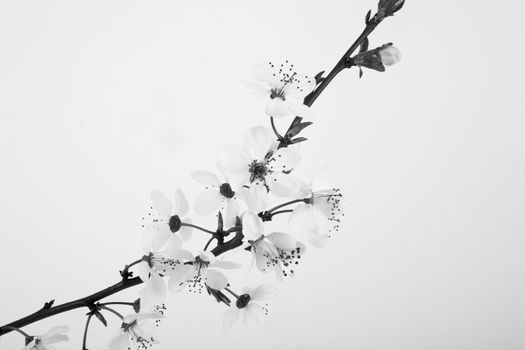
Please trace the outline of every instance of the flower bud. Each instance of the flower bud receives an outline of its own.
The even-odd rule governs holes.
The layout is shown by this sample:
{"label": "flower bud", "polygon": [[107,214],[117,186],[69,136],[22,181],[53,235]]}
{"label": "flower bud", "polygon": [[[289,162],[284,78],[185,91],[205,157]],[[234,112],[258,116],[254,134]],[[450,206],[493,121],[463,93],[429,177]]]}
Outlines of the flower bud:
{"label": "flower bud", "polygon": [[391,16],[396,12],[402,8],[405,0],[380,0],[378,4],[378,12],[376,16],[382,19],[386,17]]}
{"label": "flower bud", "polygon": [[380,50],[379,53],[381,60],[381,61],[385,66],[389,66],[393,65],[397,63],[401,60],[401,55],[400,50],[395,47],[390,45]]}

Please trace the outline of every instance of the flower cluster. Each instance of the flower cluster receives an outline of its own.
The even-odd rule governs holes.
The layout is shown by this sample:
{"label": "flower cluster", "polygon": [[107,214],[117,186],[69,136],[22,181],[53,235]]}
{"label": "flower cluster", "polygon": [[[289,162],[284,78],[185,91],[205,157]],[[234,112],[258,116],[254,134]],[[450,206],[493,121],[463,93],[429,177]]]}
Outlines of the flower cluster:
{"label": "flower cluster", "polygon": [[[151,205],[143,219],[143,250],[139,259],[128,265],[121,272],[122,282],[94,295],[103,295],[112,288],[121,290],[134,285],[143,284],[134,302],[99,302],[100,298],[87,297],[81,307],[89,307],[84,336],[83,349],[87,349],[86,343],[89,325],[93,316],[106,326],[107,322],[103,314],[108,312],[119,318],[120,326],[108,343],[108,350],[147,349],[159,342],[156,331],[165,314],[169,293],[189,292],[193,294],[205,291],[217,301],[228,307],[223,316],[223,326],[225,330],[240,319],[247,327],[260,325],[269,311],[267,301],[278,293],[274,285],[245,286],[234,288],[239,284],[233,271],[245,268],[251,273],[269,274],[278,284],[300,272],[300,262],[309,250],[323,247],[339,228],[344,214],[345,200],[339,188],[332,186],[321,186],[315,181],[308,182],[295,176],[303,158],[298,143],[308,140],[299,133],[313,123],[302,119],[312,117],[311,105],[335,75],[345,68],[357,66],[362,74],[362,67],[380,71],[400,60],[400,51],[389,43],[368,51],[368,39],[363,36],[345,55],[329,75],[299,73],[288,60],[283,62],[267,61],[256,66],[254,70],[255,80],[245,84],[265,101],[261,105],[261,113],[269,117],[269,126],[260,125],[249,128],[239,144],[221,148],[216,170],[204,169],[192,172],[191,177],[203,188],[191,205],[181,189],[176,189],[171,196],[154,189],[150,195]],[[41,350],[54,349],[53,344],[68,340],[67,326],[56,327],[41,336],[30,336],[14,326],[8,325],[0,328],[0,335],[15,329],[25,337],[26,345],[23,350]],[[377,13],[371,21],[369,12],[366,18],[367,29],[373,29],[380,21],[401,9],[405,0],[380,0]],[[216,228],[210,229],[199,226],[189,215],[192,210],[198,217],[216,221]],[[251,267],[234,262],[232,251],[247,255],[252,261]],[[281,135],[273,121],[278,118],[283,121],[290,117],[290,127]],[[129,306],[134,310],[123,317],[112,305]],[[195,241],[205,237],[203,248],[195,249],[189,240]],[[285,220],[278,220],[282,227],[275,229],[276,225],[270,224],[276,216]],[[359,53],[351,57],[352,51],[359,47]],[[52,307],[52,300],[44,309]]]}

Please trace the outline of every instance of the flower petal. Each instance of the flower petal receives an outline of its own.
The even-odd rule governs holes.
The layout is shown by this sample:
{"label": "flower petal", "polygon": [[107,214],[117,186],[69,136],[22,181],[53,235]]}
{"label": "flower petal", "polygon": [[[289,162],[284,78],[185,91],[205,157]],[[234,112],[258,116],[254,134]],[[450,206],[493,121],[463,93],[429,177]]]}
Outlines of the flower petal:
{"label": "flower petal", "polygon": [[[188,226],[183,226],[179,229],[178,233],[181,237],[183,241],[187,241],[191,238],[193,230],[193,228]],[[180,220],[185,223],[190,224],[192,223],[192,219],[189,217],[185,217]]]}
{"label": "flower petal", "polygon": [[245,237],[249,240],[255,240],[259,238],[263,232],[264,229],[262,221],[258,216],[250,212],[245,212],[242,217],[242,231]]}
{"label": "flower petal", "polygon": [[265,111],[267,116],[270,116],[276,118],[280,118],[286,116],[291,115],[287,102],[282,100],[279,98],[275,98],[270,100],[269,100],[266,106]]}
{"label": "flower petal", "polygon": [[224,315],[223,324],[223,331],[225,331],[229,329],[234,322],[235,322],[239,319],[240,311],[237,307],[233,305],[234,306],[230,306],[226,312],[224,312],[223,317]]}
{"label": "flower petal", "polygon": [[189,273],[194,269],[193,265],[181,265],[180,267],[169,273],[170,278],[168,282],[168,289],[172,292],[177,292],[181,291],[184,287],[184,283]]}
{"label": "flower petal", "polygon": [[263,322],[263,318],[265,313],[262,307],[256,303],[251,302],[244,308],[243,317],[243,324],[249,327],[257,327],[261,326]]}
{"label": "flower petal", "polygon": [[142,291],[147,298],[150,298],[158,302],[159,304],[165,301],[167,296],[167,290],[165,282],[163,278],[156,274],[154,274],[145,282],[145,287]]}
{"label": "flower petal", "polygon": [[122,332],[110,342],[108,350],[126,350],[130,348],[130,337],[129,337],[127,332]]}
{"label": "flower petal", "polygon": [[171,216],[172,210],[172,204],[170,200],[161,192],[158,190],[154,190],[150,193],[150,197],[154,207],[157,212],[164,218],[168,218]]}
{"label": "flower petal", "polygon": [[275,232],[266,236],[264,236],[278,248],[282,250],[292,250],[296,248],[297,246],[297,241],[290,235],[285,233],[279,232]]}
{"label": "flower petal", "polygon": [[318,247],[323,247],[326,243],[328,239],[328,235],[326,234],[321,234],[311,230],[307,231],[307,236],[308,240],[313,246]]}
{"label": "flower petal", "polygon": [[265,62],[259,64],[254,67],[253,73],[255,77],[259,80],[269,84],[269,85],[273,85],[278,79],[276,75],[274,70],[269,62]]}
{"label": "flower petal", "polygon": [[226,276],[221,272],[213,269],[208,268],[203,272],[205,273],[206,281],[206,285],[213,289],[220,290],[226,288],[228,284],[228,280]]}
{"label": "flower petal", "polygon": [[242,265],[238,263],[229,261],[222,261],[218,260],[214,262],[209,265],[212,266],[215,268],[227,269],[227,270],[240,268]]}
{"label": "flower petal", "polygon": [[252,160],[262,160],[266,154],[270,149],[272,140],[271,135],[269,131],[266,127],[260,126],[250,127],[248,134],[244,138],[244,146],[251,156]]}
{"label": "flower petal", "polygon": [[213,213],[217,213],[220,206],[222,200],[222,196],[219,191],[215,188],[211,188],[204,191],[198,196],[196,200],[194,205],[194,209],[197,214],[201,216],[207,216]]}
{"label": "flower petal", "polygon": [[271,93],[269,86],[266,84],[247,82],[243,82],[243,85],[246,87],[257,96],[260,97],[269,97]]}
{"label": "flower petal", "polygon": [[234,199],[225,199],[225,203],[224,214],[223,218],[225,227],[231,227],[235,225],[236,217],[240,216],[240,208],[238,202]]}
{"label": "flower petal", "polygon": [[196,181],[204,185],[216,186],[220,186],[220,182],[218,178],[214,173],[207,171],[202,170],[200,171],[195,171],[191,173],[191,177]]}
{"label": "flower petal", "polygon": [[251,300],[256,301],[263,301],[271,298],[277,295],[278,291],[278,290],[275,286],[271,285],[261,285],[253,290],[251,294],[250,293]]}
{"label": "flower petal", "polygon": [[174,211],[176,215],[183,216],[187,214],[189,210],[189,207],[188,202],[184,194],[180,188],[178,188],[175,192],[175,207]]}
{"label": "flower petal", "polygon": [[305,230],[311,229],[312,221],[311,206],[305,203],[301,203],[296,206],[291,214],[290,214],[288,222],[291,228],[297,233],[307,231]]}

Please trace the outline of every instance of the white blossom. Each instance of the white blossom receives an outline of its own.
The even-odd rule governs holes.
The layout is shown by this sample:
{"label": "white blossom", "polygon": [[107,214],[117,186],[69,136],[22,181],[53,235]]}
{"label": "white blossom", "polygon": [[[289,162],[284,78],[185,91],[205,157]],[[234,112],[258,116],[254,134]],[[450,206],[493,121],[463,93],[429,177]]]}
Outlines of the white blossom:
{"label": "white blossom", "polygon": [[228,310],[224,313],[223,325],[223,329],[226,330],[235,322],[240,319],[246,326],[260,326],[263,322],[264,317],[268,314],[268,309],[267,304],[262,303],[276,295],[277,290],[274,286],[268,285],[263,285],[256,288],[243,287],[242,294],[237,299],[235,305],[230,306]]}
{"label": "white blossom", "polygon": [[389,66],[393,65],[397,63],[401,60],[401,54],[400,50],[395,47],[391,45],[379,51],[379,56],[380,54],[381,61],[385,66]]}
{"label": "white blossom", "polygon": [[295,71],[294,66],[287,61],[284,63],[275,63],[270,61],[259,64],[255,67],[254,73],[258,83],[246,84],[260,95],[268,99],[265,111],[267,115],[278,118],[291,115],[305,117],[310,116],[310,110],[308,106],[304,105],[304,98],[316,87],[315,77],[300,74]]}
{"label": "white blossom", "polygon": [[158,343],[156,333],[156,329],[158,325],[158,320],[164,318],[163,314],[159,312],[150,312],[146,313],[141,312],[127,315],[123,318],[121,326],[117,335],[110,342],[108,350],[121,350],[138,349],[142,350],[150,348],[154,344]]}
{"label": "white blossom", "polygon": [[56,349],[51,345],[59,342],[68,341],[69,337],[65,333],[69,332],[69,326],[58,326],[52,328],[44,334],[39,336],[34,336],[32,340],[22,349],[25,350],[51,350]]}

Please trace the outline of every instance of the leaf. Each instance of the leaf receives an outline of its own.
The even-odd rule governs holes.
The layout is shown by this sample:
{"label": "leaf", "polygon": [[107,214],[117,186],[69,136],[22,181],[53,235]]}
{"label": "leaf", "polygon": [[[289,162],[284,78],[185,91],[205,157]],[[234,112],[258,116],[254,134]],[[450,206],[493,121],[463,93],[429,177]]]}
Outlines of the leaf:
{"label": "leaf", "polygon": [[97,310],[93,313],[101,323],[106,327],[107,327],[107,322],[103,315]]}
{"label": "leaf", "polygon": [[361,43],[359,53],[361,53],[367,51],[369,46],[369,42],[368,38],[365,38],[363,42]]}
{"label": "leaf", "polygon": [[324,79],[324,77],[322,77],[325,72],[324,70],[315,75],[316,84],[320,84]]}
{"label": "leaf", "polygon": [[368,25],[370,21],[371,14],[371,10],[369,10],[366,15],[365,18],[365,24]]}

